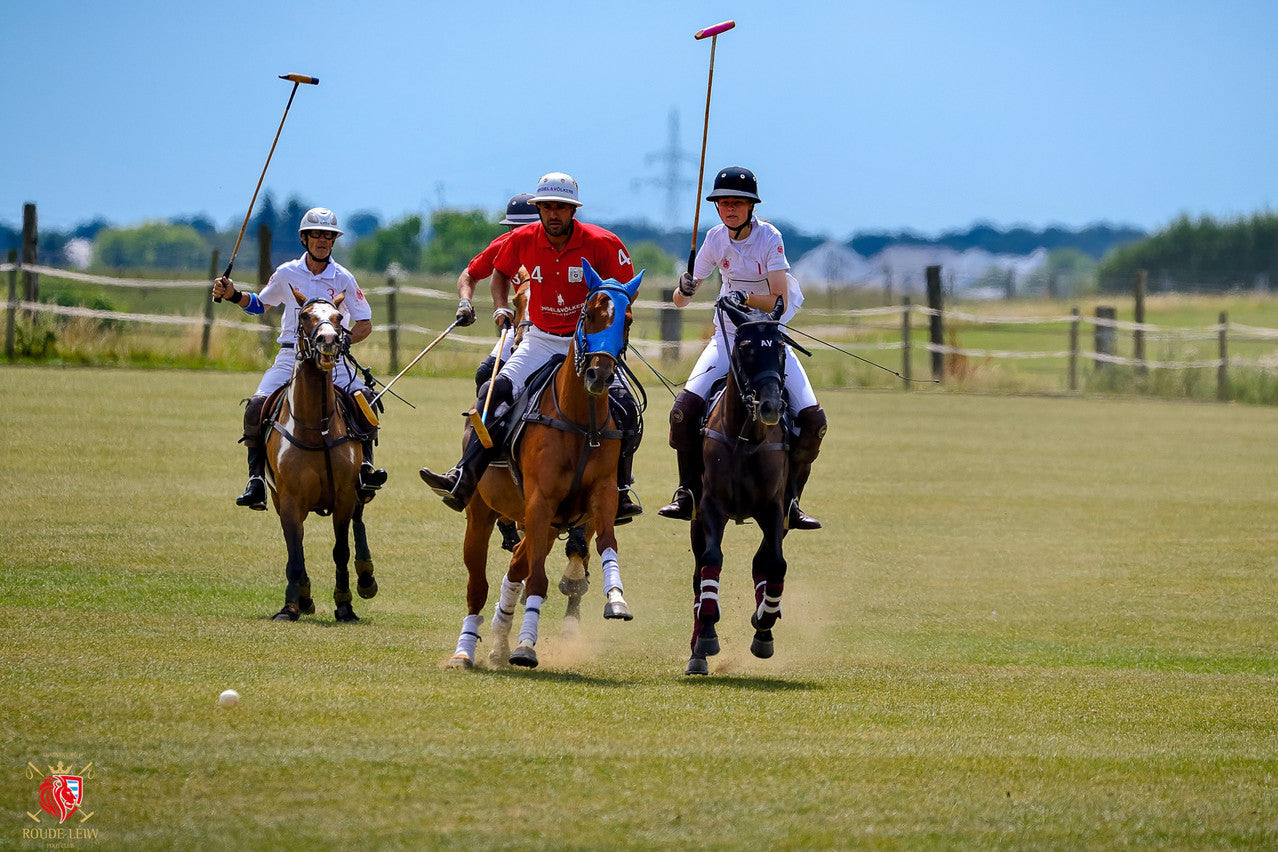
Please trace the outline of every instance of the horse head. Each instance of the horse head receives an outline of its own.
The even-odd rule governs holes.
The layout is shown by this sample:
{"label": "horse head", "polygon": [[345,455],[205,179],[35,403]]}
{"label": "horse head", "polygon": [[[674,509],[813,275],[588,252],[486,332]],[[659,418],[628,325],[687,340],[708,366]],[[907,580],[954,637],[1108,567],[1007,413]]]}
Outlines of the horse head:
{"label": "horse head", "polygon": [[741,399],[753,417],[766,426],[775,426],[782,417],[786,349],[785,338],[779,319],[783,306],[779,298],[777,308],[769,314],[751,310],[747,312],[735,307],[731,312],[737,328],[731,359],[731,365]]}
{"label": "horse head", "polygon": [[606,394],[616,369],[616,364],[628,344],[629,329],[632,321],[631,304],[641,283],[642,271],[625,285],[613,279],[604,280],[595,272],[586,259],[581,258],[587,286],[587,298],[582,310],[574,337],[574,364],[577,375],[581,377],[588,392],[595,396]]}
{"label": "horse head", "polygon": [[300,361],[312,361],[322,372],[330,372],[336,365],[341,354],[343,336],[342,325],[343,317],[340,308],[346,293],[339,293],[333,302],[322,299],[307,300],[295,287],[291,289],[300,309],[297,322],[296,358]]}

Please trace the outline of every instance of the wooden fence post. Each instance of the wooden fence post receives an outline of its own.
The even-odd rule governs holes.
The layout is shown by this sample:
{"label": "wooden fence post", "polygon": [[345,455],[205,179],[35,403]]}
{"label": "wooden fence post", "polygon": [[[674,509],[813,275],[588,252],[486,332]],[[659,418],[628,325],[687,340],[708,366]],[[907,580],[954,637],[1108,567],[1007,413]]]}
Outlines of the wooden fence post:
{"label": "wooden fence post", "polygon": [[1071,392],[1077,390],[1077,370],[1080,314],[1080,310],[1076,307],[1071,310],[1072,317],[1069,336],[1069,388]]}
{"label": "wooden fence post", "polygon": [[[930,318],[930,343],[935,347],[943,347],[944,339],[943,330],[941,278],[941,265],[926,266],[926,282],[928,305],[932,312]],[[940,382],[944,380],[944,353],[935,348],[931,354],[932,377]]]}
{"label": "wooden fence post", "polygon": [[[1104,324],[1098,321],[1094,330],[1094,349],[1097,355],[1114,355],[1116,334],[1116,328],[1111,324]],[[1097,305],[1095,312],[1097,320],[1113,322],[1116,318],[1116,308],[1112,306]],[[1096,369],[1108,369],[1112,364],[1099,358],[1096,362]]]}
{"label": "wooden fence post", "polygon": [[388,274],[387,283],[388,289],[387,302],[389,356],[389,373],[396,376],[399,371],[398,349],[399,341],[398,335],[399,329],[397,306],[398,285],[394,274]]}
{"label": "wooden fence post", "polygon": [[674,289],[662,289],[661,294],[664,305],[659,309],[662,361],[674,361],[679,358],[681,349],[682,321],[682,311],[673,304]]}
{"label": "wooden fence post", "polygon": [[[8,279],[8,301],[6,313],[5,354],[7,360],[13,360],[15,351],[15,324],[17,305],[17,268],[9,270]],[[11,266],[16,264],[18,256],[17,250],[10,249],[8,253],[8,262]]]}
{"label": "wooden fence post", "polygon": [[[273,272],[273,267],[271,263],[271,248],[272,232],[270,227],[265,223],[260,223],[258,229],[258,286],[259,292],[266,287]],[[271,323],[266,312],[259,316],[259,322],[267,328],[260,335],[261,346],[267,351],[274,350],[275,330],[271,327]]]}
{"label": "wooden fence post", "polygon": [[912,335],[911,320],[911,300],[906,296],[903,300],[902,325],[902,372],[904,389],[909,390],[911,386]]}
{"label": "wooden fence post", "polygon": [[[24,266],[33,266],[38,264],[38,217],[35,203],[25,203],[23,209],[23,225],[21,241],[21,261]],[[22,274],[24,300],[30,302],[38,302],[39,275],[35,273],[24,270]],[[32,321],[36,318],[34,310],[31,314]]]}
{"label": "wooden fence post", "polygon": [[1134,319],[1137,326],[1134,332],[1134,358],[1138,363],[1136,368],[1138,372],[1146,372],[1145,359],[1146,354],[1145,345],[1145,335],[1142,326],[1145,322],[1145,299],[1148,277],[1147,270],[1141,269],[1136,272],[1134,283]]}
{"label": "wooden fence post", "polygon": [[[209,353],[211,334],[214,318],[214,313],[213,309],[214,303],[210,294],[205,293],[204,304],[204,321],[202,333],[201,356],[207,360]],[[210,280],[216,280],[219,276],[218,268],[219,256],[219,250],[214,248],[211,255],[210,272]]]}
{"label": "wooden fence post", "polygon": [[1227,320],[1227,312],[1220,312],[1219,317],[1218,345],[1219,349],[1219,357],[1217,397],[1218,401],[1228,401],[1229,397],[1228,378]]}

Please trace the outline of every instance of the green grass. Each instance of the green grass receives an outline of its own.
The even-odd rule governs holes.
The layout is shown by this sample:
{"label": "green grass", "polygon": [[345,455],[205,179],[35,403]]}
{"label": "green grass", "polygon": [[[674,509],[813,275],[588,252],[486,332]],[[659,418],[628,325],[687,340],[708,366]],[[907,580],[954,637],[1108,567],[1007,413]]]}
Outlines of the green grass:
{"label": "green grass", "polygon": [[[4,711],[0,711],[0,847],[35,848],[22,829],[57,826],[41,810],[27,765],[92,764],[83,810],[99,837],[76,848],[308,848],[345,842],[376,848],[947,848],[1274,847],[1278,842],[1278,636],[1273,623],[1278,600],[1278,449],[1273,408],[1159,402],[823,390],[831,427],[804,502],[828,527],[786,539],[790,570],[774,659],[750,657],[748,561],[758,537],[749,525],[728,530],[722,651],[703,680],[682,676],[691,619],[686,527],[654,516],[674,482],[674,457],[663,441],[669,398],[656,387],[636,471],[648,514],[618,532],[633,623],[604,622],[597,560],[580,637],[558,635],[563,599],[551,591],[535,671],[445,670],[464,614],[461,521],[420,485],[415,469],[454,461],[468,381],[407,377],[397,388],[419,408],[390,408],[378,457],[393,477],[368,513],[381,594],[356,604],[360,625],[333,624],[326,520],[311,518],[308,549],[319,614],[292,625],[268,621],[282,601],[284,549],[275,516],[233,506],[244,476],[236,401],[253,390],[256,373],[2,367],[0,500]],[[216,708],[217,693],[234,686],[244,698],[235,712]]]}

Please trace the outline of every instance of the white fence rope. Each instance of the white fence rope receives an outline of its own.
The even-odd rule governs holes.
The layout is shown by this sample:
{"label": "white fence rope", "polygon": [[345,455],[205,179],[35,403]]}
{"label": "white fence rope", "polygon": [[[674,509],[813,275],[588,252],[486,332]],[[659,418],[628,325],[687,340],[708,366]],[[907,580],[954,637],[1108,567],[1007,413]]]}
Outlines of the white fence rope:
{"label": "white fence rope", "polygon": [[[981,325],[1066,325],[1074,323],[1115,331],[1143,332],[1147,341],[1194,341],[1217,340],[1223,330],[1230,342],[1278,340],[1278,329],[1231,323],[1194,327],[1175,327],[1079,315],[1015,317],[972,314],[960,311],[938,311],[922,304],[841,310],[811,307],[804,310],[804,316],[845,320],[902,315],[908,311],[927,317],[940,316],[948,320]],[[7,303],[9,307],[37,313],[115,321],[188,326],[207,325],[259,334],[268,329],[263,324],[195,316],[143,314],[21,301]],[[96,285],[141,289],[210,288],[211,280],[160,280],[108,277],[48,266],[1,263],[0,272],[23,271]],[[990,359],[1068,359],[1072,354],[1067,350],[1032,352],[955,347],[916,342],[915,347],[927,352]],[[1073,355],[1096,362],[1162,369],[1186,369],[1220,367],[1221,358],[1189,361],[1153,361],[1080,350]],[[381,296],[396,294],[453,301],[457,294],[431,288],[382,286],[363,290],[366,295]],[[812,349],[855,349],[865,351],[899,351],[907,345],[902,341],[833,344],[805,338],[802,345]],[[1256,359],[1229,357],[1228,364],[1272,371],[1278,369],[1278,353]],[[672,343],[658,340],[632,340],[632,344],[648,357],[667,352]],[[399,332],[434,337],[442,331],[402,322],[397,326]],[[453,334],[449,339],[466,345],[492,347],[493,339]],[[636,308],[656,311],[670,307],[664,301],[642,300],[633,303]],[[688,305],[684,310],[710,311],[714,305],[707,301]],[[374,330],[384,332],[393,330],[391,325],[378,325]],[[890,331],[900,326],[878,325],[873,328]]]}

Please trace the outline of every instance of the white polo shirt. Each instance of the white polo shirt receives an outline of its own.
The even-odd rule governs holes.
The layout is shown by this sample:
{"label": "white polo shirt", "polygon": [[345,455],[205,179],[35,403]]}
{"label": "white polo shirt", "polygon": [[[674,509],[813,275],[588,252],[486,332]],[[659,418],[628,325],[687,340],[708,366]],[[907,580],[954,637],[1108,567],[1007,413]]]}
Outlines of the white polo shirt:
{"label": "white polo shirt", "polygon": [[339,294],[346,293],[340,309],[344,316],[347,330],[357,321],[372,319],[371,309],[351,272],[332,259],[318,275],[311,274],[303,256],[278,267],[257,297],[267,306],[283,305],[284,313],[278,342],[295,342],[298,316],[300,308],[290,288],[294,287],[308,300],[318,298],[334,302]]}

